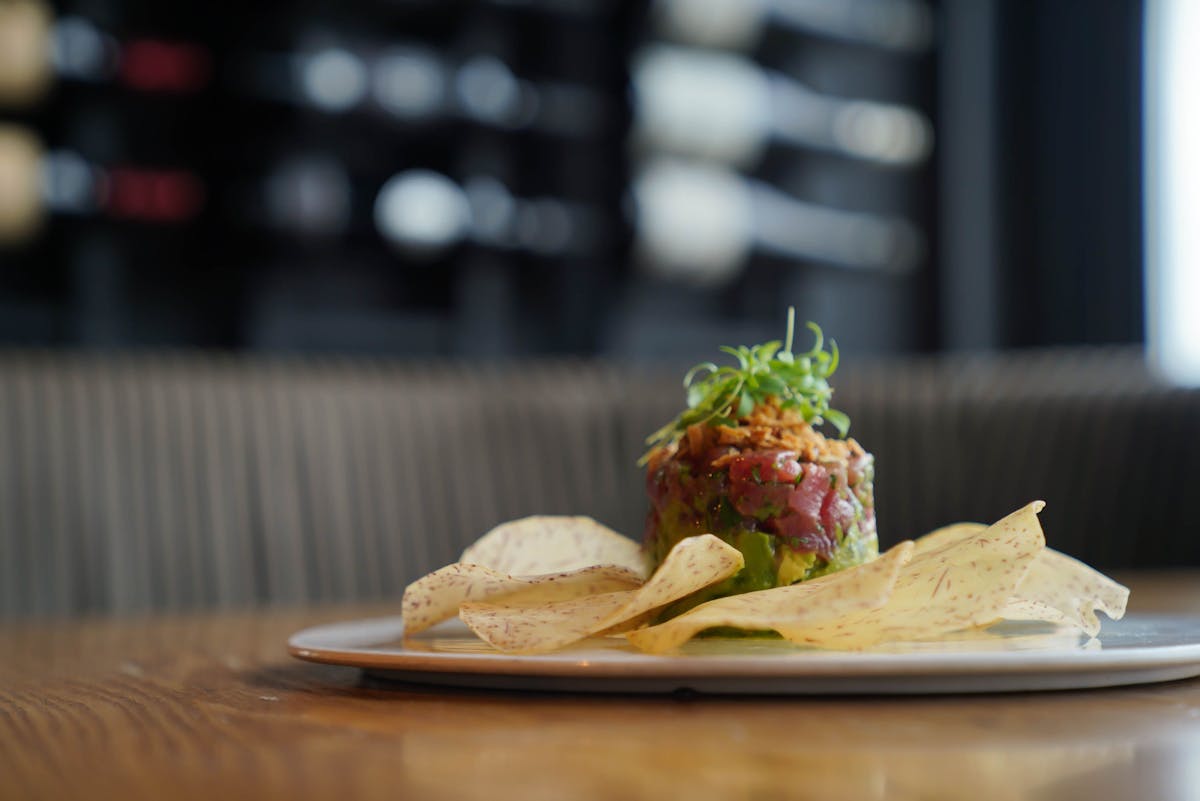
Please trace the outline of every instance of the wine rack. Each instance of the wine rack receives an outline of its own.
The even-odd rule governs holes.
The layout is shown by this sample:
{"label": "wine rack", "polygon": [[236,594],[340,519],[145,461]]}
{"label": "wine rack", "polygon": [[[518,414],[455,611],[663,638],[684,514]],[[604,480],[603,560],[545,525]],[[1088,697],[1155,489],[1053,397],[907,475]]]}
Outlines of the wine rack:
{"label": "wine rack", "polygon": [[621,0],[365,0],[350,4],[311,0],[280,9],[109,0],[5,0],[0,15],[0,342],[110,348],[173,346],[378,353],[412,357],[504,358],[574,354],[636,360],[687,359],[720,343],[770,338],[788,304],[860,350],[895,351],[928,348],[933,341],[933,95],[934,7],[920,0]]}

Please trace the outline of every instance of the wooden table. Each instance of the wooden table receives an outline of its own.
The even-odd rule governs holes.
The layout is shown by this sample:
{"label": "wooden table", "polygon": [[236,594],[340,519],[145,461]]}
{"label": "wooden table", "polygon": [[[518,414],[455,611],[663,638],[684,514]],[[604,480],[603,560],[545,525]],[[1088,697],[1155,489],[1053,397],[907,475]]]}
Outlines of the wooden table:
{"label": "wooden table", "polygon": [[[1118,689],[1014,695],[905,698],[673,698],[598,697],[442,690],[374,684],[354,670],[296,662],[283,653],[286,636],[306,624],[394,612],[394,607],[373,606],[303,612],[262,612],[125,621],[102,620],[0,626],[0,798],[241,799],[610,799],[852,799],[1200,798],[1200,680]],[[1200,614],[1200,572],[1124,576],[1133,587],[1134,611],[1188,610]]]}

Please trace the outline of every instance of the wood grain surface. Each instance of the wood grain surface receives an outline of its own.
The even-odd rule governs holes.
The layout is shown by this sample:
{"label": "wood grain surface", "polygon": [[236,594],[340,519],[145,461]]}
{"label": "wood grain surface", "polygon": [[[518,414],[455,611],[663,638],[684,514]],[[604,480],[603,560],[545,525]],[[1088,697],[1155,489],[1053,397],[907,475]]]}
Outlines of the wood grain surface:
{"label": "wood grain surface", "polygon": [[[896,698],[643,698],[447,690],[375,683],[354,670],[293,661],[284,652],[285,637],[305,625],[395,612],[395,605],[160,618],[11,624],[0,627],[0,798],[245,799],[629,799],[1049,799],[1200,798],[1200,680],[1120,689],[1011,695]],[[1200,611],[1200,572],[1125,576],[1134,589],[1132,611]]]}

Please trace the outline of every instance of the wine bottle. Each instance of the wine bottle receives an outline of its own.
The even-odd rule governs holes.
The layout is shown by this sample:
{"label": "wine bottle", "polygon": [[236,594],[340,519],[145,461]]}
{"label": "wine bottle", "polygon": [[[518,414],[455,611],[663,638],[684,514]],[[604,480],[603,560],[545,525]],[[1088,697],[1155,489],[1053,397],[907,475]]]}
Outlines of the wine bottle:
{"label": "wine bottle", "polygon": [[[716,166],[661,160],[646,165],[633,183],[629,222],[634,229],[635,250],[650,273],[705,284],[721,284],[734,278],[755,253],[852,269],[898,274],[910,272],[924,255],[924,240],[918,229],[905,219],[829,208],[794,198],[768,185]],[[603,231],[602,218],[595,209],[554,198],[516,198],[502,183],[488,178],[473,178],[461,185],[443,174],[427,170],[410,170],[395,175],[384,184],[374,202],[375,227],[387,240],[408,254],[435,255],[463,242],[550,255],[588,251]]]}
{"label": "wine bottle", "polygon": [[54,17],[45,4],[31,0],[14,0],[0,6],[0,105],[17,107],[31,104],[41,99],[56,80],[90,83],[108,83],[139,92],[188,94],[204,89],[212,78],[212,58],[208,48],[197,43],[148,37],[119,39],[104,31],[85,18],[77,16]]}
{"label": "wine bottle", "polygon": [[395,174],[381,188],[374,203],[374,219],[377,230],[391,244],[410,255],[435,255],[453,246],[469,241],[486,247],[551,256],[589,253],[606,233],[606,222],[600,210],[587,205],[551,197],[516,197],[502,182],[486,177],[474,177],[460,184],[440,173],[421,168]]}
{"label": "wine bottle", "polygon": [[456,119],[505,130],[529,130],[564,137],[595,136],[611,113],[610,101],[590,87],[576,83],[546,80],[532,81],[518,76],[504,59],[482,52],[456,62],[424,45],[399,43],[382,46],[338,44],[300,48],[294,53],[259,53],[240,58],[235,68],[240,86],[265,99],[301,106],[334,115],[356,112],[378,115],[403,125],[421,125]]}
{"label": "wine bottle", "polygon": [[636,236],[635,251],[649,273],[705,285],[719,285],[735,278],[753,254],[761,253],[799,262],[813,262],[851,269],[903,275],[916,267],[925,252],[924,240],[919,230],[905,219],[829,208],[792,197],[769,185],[715,165],[660,159],[645,164],[633,182]]}
{"label": "wine bottle", "polygon": [[770,143],[831,153],[893,167],[917,165],[926,159],[932,144],[932,128],[922,113],[902,105],[833,97],[821,94],[786,76],[763,69],[743,56],[668,45],[652,45],[639,52],[632,67],[635,104],[633,141],[643,149],[698,157],[741,166],[757,163]]}
{"label": "wine bottle", "polygon": [[55,215],[99,218],[148,224],[172,225],[190,222],[199,216],[205,205],[205,185],[200,176],[188,170],[133,164],[98,164],[69,149],[46,150],[36,134],[20,125],[0,125],[0,245],[18,243],[36,235],[47,217]]}
{"label": "wine bottle", "polygon": [[658,0],[652,5],[651,18],[658,29],[672,38],[700,46],[747,50],[755,46],[769,27],[776,27],[900,53],[921,53],[928,49],[933,39],[934,23],[931,7],[921,0]]}

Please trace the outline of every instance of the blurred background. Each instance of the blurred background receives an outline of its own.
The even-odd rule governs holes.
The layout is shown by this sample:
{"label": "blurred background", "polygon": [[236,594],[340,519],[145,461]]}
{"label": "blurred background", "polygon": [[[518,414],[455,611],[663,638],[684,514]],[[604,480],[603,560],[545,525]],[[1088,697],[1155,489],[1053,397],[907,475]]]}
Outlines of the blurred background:
{"label": "blurred background", "polygon": [[492,524],[531,513],[589,514],[635,537],[644,522],[641,440],[680,408],[679,368],[716,355],[717,345],[761,342],[782,335],[787,306],[820,325],[843,349],[835,403],[854,419],[852,432],[877,456],[880,533],[885,545],[957,519],[993,520],[1038,497],[1051,544],[1102,567],[1200,564],[1200,531],[1186,494],[1200,476],[1200,388],[1200,342],[1200,47],[1200,2],[1188,0],[304,0],[283,4],[67,0],[0,0],[0,616],[394,597],[408,580],[445,563]]}
{"label": "blurred background", "polygon": [[1146,8],[1141,0],[513,0],[306,0],[279,6],[126,0],[2,0],[0,9],[0,342],[88,348],[200,347],[256,351],[328,351],[488,359],[574,353],[635,360],[687,360],[716,346],[775,337],[788,304],[861,354],[1145,340],[1142,83]]}

